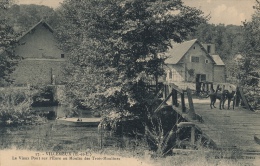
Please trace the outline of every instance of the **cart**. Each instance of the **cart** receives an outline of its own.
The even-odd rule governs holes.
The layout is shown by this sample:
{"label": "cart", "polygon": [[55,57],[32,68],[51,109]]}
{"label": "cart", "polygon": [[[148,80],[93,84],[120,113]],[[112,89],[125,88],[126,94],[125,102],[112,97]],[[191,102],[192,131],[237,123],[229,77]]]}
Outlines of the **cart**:
{"label": "cart", "polygon": [[198,96],[202,98],[208,98],[210,93],[214,91],[213,86],[213,82],[205,81],[201,81],[203,82],[198,82],[196,85],[196,91]]}

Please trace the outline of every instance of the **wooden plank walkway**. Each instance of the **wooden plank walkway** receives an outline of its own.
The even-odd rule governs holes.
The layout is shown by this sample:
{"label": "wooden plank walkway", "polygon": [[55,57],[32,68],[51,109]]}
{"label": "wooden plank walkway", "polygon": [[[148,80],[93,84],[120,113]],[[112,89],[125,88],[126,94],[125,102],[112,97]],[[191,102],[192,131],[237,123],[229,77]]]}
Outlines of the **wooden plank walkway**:
{"label": "wooden plank walkway", "polygon": [[[195,123],[196,127],[204,133],[216,144],[218,148],[222,148],[233,147],[249,152],[260,152],[260,145],[254,141],[254,135],[260,138],[260,113],[250,111],[240,107],[236,107],[234,110],[230,109],[219,110],[218,106],[219,102],[216,102],[215,106],[218,108],[211,109],[209,105],[210,101],[207,99],[199,100],[198,98],[193,100],[195,111],[197,114],[201,115],[204,122],[202,123],[196,120],[192,120],[185,115],[187,114],[180,112],[179,108],[174,110],[182,115],[186,119],[191,122]],[[227,106],[224,107],[227,108]]]}

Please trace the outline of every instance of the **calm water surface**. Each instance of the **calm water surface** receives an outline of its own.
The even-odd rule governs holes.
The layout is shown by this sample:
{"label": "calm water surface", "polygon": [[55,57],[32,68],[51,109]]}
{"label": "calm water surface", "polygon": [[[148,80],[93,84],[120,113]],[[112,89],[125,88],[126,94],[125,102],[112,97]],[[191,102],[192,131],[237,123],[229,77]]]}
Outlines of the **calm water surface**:
{"label": "calm water surface", "polygon": [[[108,131],[99,132],[97,127],[92,127],[72,126],[58,123],[58,120],[48,120],[45,124],[37,125],[27,125],[16,127],[0,127],[0,148],[2,149],[14,147],[21,149],[37,150],[68,151],[80,150],[82,151],[90,149],[100,149],[106,147],[121,147],[123,143],[131,142],[131,140],[116,136],[111,135]],[[40,107],[34,108],[36,112],[37,111],[44,112],[55,111],[58,117],[64,117],[70,114],[69,108],[61,107]],[[93,117],[91,113],[85,111],[79,110],[76,112],[81,112],[75,116],[81,117]]]}

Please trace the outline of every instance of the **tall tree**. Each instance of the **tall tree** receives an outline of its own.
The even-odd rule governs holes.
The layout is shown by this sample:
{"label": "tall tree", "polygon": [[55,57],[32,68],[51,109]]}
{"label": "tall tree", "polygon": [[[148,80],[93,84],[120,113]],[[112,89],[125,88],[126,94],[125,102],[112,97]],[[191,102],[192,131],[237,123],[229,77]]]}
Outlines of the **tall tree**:
{"label": "tall tree", "polygon": [[13,68],[16,63],[15,59],[17,59],[17,57],[14,53],[12,47],[15,43],[15,39],[16,35],[14,32],[13,28],[7,23],[6,13],[8,9],[12,4],[12,1],[10,0],[0,0],[0,82],[5,81],[10,81],[8,75],[12,72],[14,68]]}
{"label": "tall tree", "polygon": [[254,109],[259,109],[259,99],[258,95],[260,88],[259,89],[260,69],[259,65],[260,59],[260,28],[259,30],[260,24],[260,1],[256,0],[256,5],[254,6],[255,12],[252,16],[252,20],[249,22],[244,22],[243,31],[244,29],[244,39],[243,50],[242,52],[243,58],[240,62],[240,69],[237,77],[238,77],[241,86],[244,87],[246,95],[251,105]]}
{"label": "tall tree", "polygon": [[65,0],[59,12],[64,26],[59,30],[59,36],[63,46],[70,52],[70,60],[71,68],[70,74],[73,73],[68,85],[72,89],[71,95],[80,99],[79,101],[87,105],[94,102],[89,102],[89,98],[95,94],[102,96],[103,101],[110,109],[113,108],[118,112],[133,112],[138,114],[142,113],[148,102],[147,98],[152,95],[145,89],[144,83],[141,78],[149,75],[155,78],[163,75],[164,73],[161,67],[164,60],[161,55],[171,46],[171,39],[175,42],[181,42],[201,23],[206,21],[201,11],[184,5],[181,0],[87,0],[79,0],[75,1],[69,0]]}
{"label": "tall tree", "polygon": [[16,32],[22,32],[26,31],[41,20],[43,19],[49,23],[50,24],[55,24],[52,20],[54,19],[55,13],[53,9],[47,6],[30,4],[28,5],[21,5],[13,4],[8,10],[6,13],[6,17],[8,18],[7,23],[13,27]]}
{"label": "tall tree", "polygon": [[246,67],[244,69],[243,67],[239,76],[242,85],[245,85],[258,86],[258,79],[260,75],[259,70],[259,63],[260,57],[259,59],[260,51],[260,32],[259,28],[260,24],[260,12],[259,8],[260,4],[259,1],[256,1],[256,5],[254,6],[255,10],[255,12],[252,16],[252,21],[248,22],[244,22],[243,31],[244,29],[244,37],[243,52],[244,58],[241,64],[241,65]]}
{"label": "tall tree", "polygon": [[207,24],[201,24],[196,30],[189,38],[192,39],[196,38],[203,43],[208,43],[215,44],[216,48],[216,53],[219,54],[222,59],[226,61],[233,59],[234,55],[235,55],[242,50],[242,47],[241,47],[243,39],[242,31],[242,27],[241,26],[229,25],[226,26],[222,24],[217,25],[211,24],[205,23]]}

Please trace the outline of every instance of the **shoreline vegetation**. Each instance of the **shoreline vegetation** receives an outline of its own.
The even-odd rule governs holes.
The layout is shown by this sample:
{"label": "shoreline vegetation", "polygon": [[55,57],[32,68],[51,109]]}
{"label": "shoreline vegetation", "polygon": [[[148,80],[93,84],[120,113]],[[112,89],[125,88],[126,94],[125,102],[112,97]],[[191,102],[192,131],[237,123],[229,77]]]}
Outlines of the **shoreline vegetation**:
{"label": "shoreline vegetation", "polygon": [[56,102],[52,101],[49,101],[49,96],[53,96],[52,92],[50,92],[47,90],[42,90],[45,88],[33,88],[33,89],[26,87],[7,87],[0,89],[0,124],[4,126],[8,126],[31,125],[35,125],[42,124],[46,123],[48,119],[52,119],[55,118],[55,113],[50,113],[52,112],[46,113],[38,113],[32,109],[33,106],[37,106],[39,105],[41,106],[42,101],[46,100],[45,98],[47,98],[47,102],[47,103],[51,105],[45,105],[47,106],[51,106]]}

